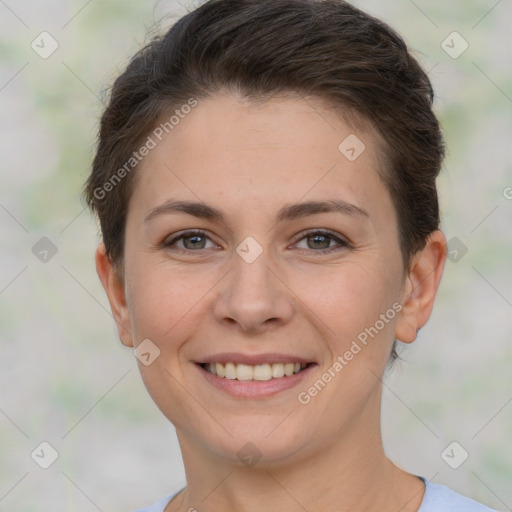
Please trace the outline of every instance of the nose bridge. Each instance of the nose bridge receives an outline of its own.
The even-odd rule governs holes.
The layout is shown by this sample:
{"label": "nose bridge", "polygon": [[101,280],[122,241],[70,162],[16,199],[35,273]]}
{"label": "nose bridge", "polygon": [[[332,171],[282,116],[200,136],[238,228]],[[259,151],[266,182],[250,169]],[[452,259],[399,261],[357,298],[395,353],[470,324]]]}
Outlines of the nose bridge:
{"label": "nose bridge", "polygon": [[275,263],[272,259],[271,251],[263,248],[254,237],[247,237],[237,247],[232,260],[232,269],[229,273],[216,308],[216,313],[218,320],[230,319],[240,325],[243,330],[257,330],[269,324],[268,320],[283,322],[288,321],[293,311],[292,303],[285,287],[275,274],[277,273]]}

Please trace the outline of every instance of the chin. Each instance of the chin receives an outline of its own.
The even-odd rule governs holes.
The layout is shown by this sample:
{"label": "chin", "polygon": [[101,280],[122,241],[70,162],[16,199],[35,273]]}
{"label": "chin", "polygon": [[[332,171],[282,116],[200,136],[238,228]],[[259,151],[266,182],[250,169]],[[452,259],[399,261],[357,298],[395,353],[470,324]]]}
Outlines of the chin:
{"label": "chin", "polygon": [[[294,425],[291,418],[285,419],[286,415],[263,417],[249,417],[245,419],[237,418],[230,421],[228,429],[233,437],[217,425],[206,424],[205,438],[200,431],[195,434],[199,437],[203,437],[203,444],[209,447],[216,455],[249,467],[256,467],[260,469],[281,466],[292,462],[297,459],[298,455],[311,441],[310,434],[298,425]],[[212,437],[212,432],[216,432],[218,434]]]}

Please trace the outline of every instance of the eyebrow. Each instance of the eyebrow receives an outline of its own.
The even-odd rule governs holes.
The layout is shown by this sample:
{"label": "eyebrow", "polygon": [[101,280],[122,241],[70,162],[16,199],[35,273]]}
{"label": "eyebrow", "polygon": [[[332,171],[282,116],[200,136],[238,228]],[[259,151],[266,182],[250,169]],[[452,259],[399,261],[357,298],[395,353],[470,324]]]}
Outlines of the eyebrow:
{"label": "eyebrow", "polygon": [[[307,202],[290,204],[286,205],[279,210],[276,216],[277,222],[305,217],[310,215],[322,213],[338,213],[351,216],[369,217],[368,213],[364,210],[357,206],[339,199],[319,201],[311,201]],[[169,200],[152,209],[144,219],[145,224],[159,215],[168,214],[178,214],[182,213],[208,220],[226,223],[225,217],[221,210],[201,202]]]}

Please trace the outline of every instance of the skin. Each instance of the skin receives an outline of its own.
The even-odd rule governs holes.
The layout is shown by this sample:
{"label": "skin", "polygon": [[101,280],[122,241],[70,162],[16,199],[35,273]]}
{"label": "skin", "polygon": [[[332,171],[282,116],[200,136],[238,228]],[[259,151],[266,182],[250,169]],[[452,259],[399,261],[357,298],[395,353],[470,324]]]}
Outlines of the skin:
{"label": "skin", "polygon": [[[409,344],[429,318],[446,259],[446,239],[439,230],[431,235],[425,248],[413,256],[410,269],[404,270],[399,244],[396,212],[378,170],[379,139],[371,130],[355,130],[316,99],[278,98],[256,105],[229,92],[204,100],[144,159],[137,173],[127,218],[123,275],[119,276],[100,243],[96,256],[97,271],[107,294],[123,345],[134,347],[149,338],[161,352],[151,365],[138,364],[146,387],[158,407],[176,427],[187,478],[187,488],[168,505],[165,511],[259,511],[263,510],[364,512],[417,512],[424,495],[424,483],[394,465],[384,454],[380,426],[381,382],[394,338]],[[248,353],[276,352],[300,356],[317,363],[303,384],[270,397],[254,399],[229,396],[208,384],[193,363],[211,354],[230,351]],[[376,322],[396,302],[403,308],[306,406],[297,401],[297,392],[306,390],[347,350],[359,333]],[[367,215],[320,213],[278,223],[275,214],[286,204],[339,198],[367,211]],[[224,211],[225,223],[184,214],[161,214],[144,223],[148,212],[170,199],[201,201]],[[337,147],[350,134],[355,132],[367,149],[354,161],[349,161]],[[248,235],[255,239],[264,252],[249,264],[235,250]],[[263,456],[253,467],[245,467],[236,454],[250,440]],[[170,248],[161,243],[188,229],[204,229],[207,238],[183,239]],[[334,238],[316,240],[303,232],[313,229],[329,230],[340,239],[350,241],[351,247],[340,246]],[[339,246],[331,254],[318,254],[319,249]]]}

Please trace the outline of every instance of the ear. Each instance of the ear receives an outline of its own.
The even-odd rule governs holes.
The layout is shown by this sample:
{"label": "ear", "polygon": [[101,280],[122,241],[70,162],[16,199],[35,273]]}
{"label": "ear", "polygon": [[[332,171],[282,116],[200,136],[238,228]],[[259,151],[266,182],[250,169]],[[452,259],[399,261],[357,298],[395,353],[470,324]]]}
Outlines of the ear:
{"label": "ear", "polygon": [[113,316],[116,324],[121,341],[125,346],[134,347],[133,343],[129,313],[126,302],[124,286],[122,279],[118,276],[112,263],[106,252],[105,244],[101,243],[96,250],[96,270],[108,298]]}
{"label": "ear", "polygon": [[404,281],[404,286],[402,292],[402,309],[399,313],[395,327],[395,338],[402,342],[409,343],[413,342],[416,338],[418,330],[425,325],[431,314],[436,293],[440,282],[447,256],[447,243],[444,235],[440,230],[436,230],[430,235],[424,248],[413,255],[409,271]]}

